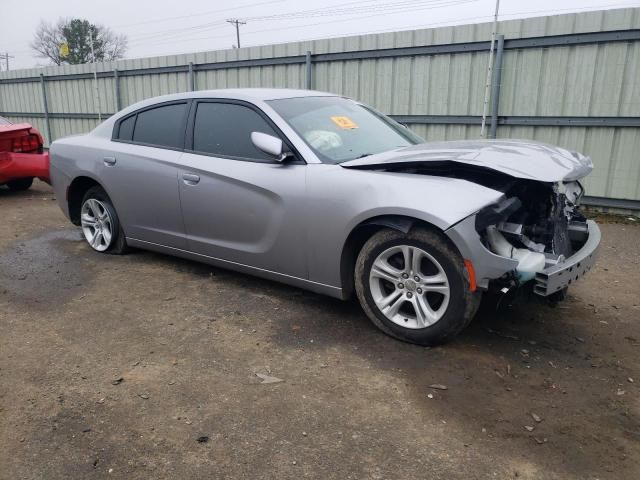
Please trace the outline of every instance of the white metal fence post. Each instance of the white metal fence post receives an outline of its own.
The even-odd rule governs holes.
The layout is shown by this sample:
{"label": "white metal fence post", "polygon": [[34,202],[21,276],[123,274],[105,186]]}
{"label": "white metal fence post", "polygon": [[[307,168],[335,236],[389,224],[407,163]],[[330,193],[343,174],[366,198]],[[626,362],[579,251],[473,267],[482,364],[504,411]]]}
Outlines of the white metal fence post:
{"label": "white metal fence post", "polygon": [[52,138],[49,114],[47,97],[46,90],[45,79],[44,75],[40,72],[40,79],[42,98],[44,116],[47,136],[48,144],[49,142],[49,146],[53,140]]}

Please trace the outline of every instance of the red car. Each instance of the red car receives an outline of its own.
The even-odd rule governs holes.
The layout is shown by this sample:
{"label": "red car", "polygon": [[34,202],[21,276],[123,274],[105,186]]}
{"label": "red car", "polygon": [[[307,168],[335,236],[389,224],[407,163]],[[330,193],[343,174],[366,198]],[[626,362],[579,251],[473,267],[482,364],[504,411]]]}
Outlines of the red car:
{"label": "red car", "polygon": [[39,131],[27,123],[13,124],[4,118],[0,116],[0,185],[6,185],[9,189],[19,191],[29,189],[35,177],[36,177],[50,184],[49,171],[49,154],[43,150],[43,138]]}

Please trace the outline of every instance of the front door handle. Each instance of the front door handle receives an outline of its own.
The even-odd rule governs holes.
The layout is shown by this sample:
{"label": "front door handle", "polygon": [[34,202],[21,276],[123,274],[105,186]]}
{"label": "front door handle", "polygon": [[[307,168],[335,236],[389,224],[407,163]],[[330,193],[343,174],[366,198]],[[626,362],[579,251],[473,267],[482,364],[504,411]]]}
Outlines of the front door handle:
{"label": "front door handle", "polygon": [[193,185],[197,184],[200,180],[200,176],[193,174],[189,174],[185,173],[182,177],[185,184],[189,185]]}
{"label": "front door handle", "polygon": [[112,166],[116,164],[116,158],[114,157],[108,156],[103,158],[104,164],[107,166]]}

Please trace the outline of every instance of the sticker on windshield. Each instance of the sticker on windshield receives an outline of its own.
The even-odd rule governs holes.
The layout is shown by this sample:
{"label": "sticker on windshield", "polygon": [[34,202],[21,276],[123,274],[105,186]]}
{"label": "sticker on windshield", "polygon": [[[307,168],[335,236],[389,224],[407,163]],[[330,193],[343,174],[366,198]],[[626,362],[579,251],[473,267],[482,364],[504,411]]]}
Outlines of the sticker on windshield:
{"label": "sticker on windshield", "polygon": [[341,128],[344,129],[357,129],[358,125],[352,120],[348,117],[344,116],[334,116],[330,117],[333,122]]}

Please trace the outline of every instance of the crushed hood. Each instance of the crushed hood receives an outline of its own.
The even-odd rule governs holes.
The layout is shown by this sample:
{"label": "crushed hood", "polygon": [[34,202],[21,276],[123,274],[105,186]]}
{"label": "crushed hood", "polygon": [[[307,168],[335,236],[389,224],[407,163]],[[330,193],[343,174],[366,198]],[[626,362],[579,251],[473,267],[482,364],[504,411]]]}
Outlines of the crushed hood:
{"label": "crushed hood", "polygon": [[589,174],[593,168],[592,159],[579,153],[542,143],[525,140],[469,140],[465,141],[431,142],[385,152],[341,163],[342,168],[383,168],[387,165],[395,165],[431,162],[438,163],[455,162],[498,171],[513,177],[546,182],[571,181],[579,179]]}

